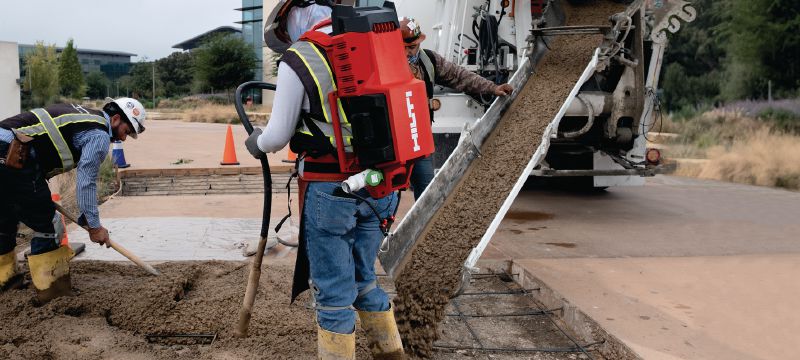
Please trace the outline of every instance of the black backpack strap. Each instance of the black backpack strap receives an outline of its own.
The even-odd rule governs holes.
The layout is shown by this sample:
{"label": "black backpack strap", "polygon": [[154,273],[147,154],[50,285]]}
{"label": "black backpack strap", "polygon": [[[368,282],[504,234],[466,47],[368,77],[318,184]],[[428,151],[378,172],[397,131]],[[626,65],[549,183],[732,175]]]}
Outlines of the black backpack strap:
{"label": "black backpack strap", "polygon": [[312,134],[310,135],[303,133],[296,133],[292,138],[290,142],[290,149],[297,154],[306,154],[311,157],[315,158],[330,154],[336,157],[338,155],[335,147],[331,144],[329,139],[316,124],[312,115],[304,112],[301,116],[301,120]]}

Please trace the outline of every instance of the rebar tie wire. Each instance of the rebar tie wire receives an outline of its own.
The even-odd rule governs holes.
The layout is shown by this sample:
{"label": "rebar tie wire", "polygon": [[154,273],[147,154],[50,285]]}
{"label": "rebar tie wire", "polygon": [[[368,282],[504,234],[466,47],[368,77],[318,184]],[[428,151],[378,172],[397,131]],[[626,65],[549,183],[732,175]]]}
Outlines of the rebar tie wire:
{"label": "rebar tie wire", "polygon": [[[556,328],[574,344],[577,349],[578,349],[591,360],[594,360],[594,357],[590,354],[588,352],[585,347],[580,345],[577,341],[564,330],[558,324],[552,317],[549,313],[544,314]],[[534,301],[535,306],[541,311],[546,311],[540,306],[539,306],[538,302]],[[595,345],[599,343],[604,343],[605,340],[589,344],[590,345]],[[508,284],[504,284],[509,290],[513,290]],[[525,294],[529,294],[523,287],[521,290]]]}
{"label": "rebar tie wire", "polygon": [[434,345],[434,349],[451,350],[467,350],[489,352],[527,352],[550,353],[576,353],[586,351],[584,349],[605,343],[605,340],[591,343],[574,347],[554,348],[514,348],[484,347],[479,348],[477,347],[468,347],[453,345],[449,345],[445,344],[441,345]]}

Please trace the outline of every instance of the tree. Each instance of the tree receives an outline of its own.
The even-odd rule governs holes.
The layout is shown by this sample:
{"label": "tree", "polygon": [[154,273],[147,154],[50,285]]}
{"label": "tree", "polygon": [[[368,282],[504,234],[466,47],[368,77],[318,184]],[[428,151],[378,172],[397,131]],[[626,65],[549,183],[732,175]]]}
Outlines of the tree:
{"label": "tree", "polygon": [[697,0],[692,2],[698,11],[698,16],[694,21],[682,27],[678,33],[671,34],[664,61],[662,85],[664,89],[664,101],[667,108],[671,110],[675,110],[686,107],[697,107],[707,103],[713,103],[719,99],[721,77],[723,69],[723,61],[725,56],[724,39],[718,30],[718,26],[724,18],[720,15],[722,7],[727,0]]}
{"label": "tree", "polygon": [[166,57],[156,61],[156,73],[164,87],[164,95],[168,97],[189,94],[193,79],[193,57],[191,53],[187,52],[174,52]]}
{"label": "tree", "polygon": [[82,98],[85,91],[83,73],[78,59],[77,52],[74,46],[74,42],[71,38],[67,43],[67,45],[61,53],[59,59],[59,81],[61,88],[61,94],[70,98]]}
{"label": "tree", "polygon": [[[149,99],[153,97],[153,62],[147,62],[143,60],[133,65],[131,69],[129,82],[125,82],[130,88],[131,95],[135,97]],[[163,85],[158,75],[155,79],[156,95],[157,96],[163,95]]]}
{"label": "tree", "polygon": [[725,81],[721,87],[723,98],[731,100],[746,98],[766,98],[767,84],[770,80],[774,84],[776,92],[795,93],[800,86],[800,66],[797,62],[797,56],[800,52],[800,8],[795,0],[725,0],[729,4],[723,10],[729,21],[720,24],[721,31],[729,40],[726,44],[727,55]]}
{"label": "tree", "polygon": [[222,35],[211,38],[195,51],[195,67],[197,79],[213,89],[220,89],[229,90],[244,82],[252,79],[258,60],[251,46],[238,36]]}
{"label": "tree", "polygon": [[89,97],[93,99],[99,99],[103,98],[108,95],[108,88],[110,85],[110,81],[105,75],[105,74],[99,71],[92,71],[87,75],[86,80],[86,85],[87,89],[86,94]]}
{"label": "tree", "polygon": [[694,0],[694,4],[698,11],[698,18],[671,36],[665,59],[663,85],[666,105],[671,110],[689,106],[748,98],[766,98],[769,81],[773,86],[773,93],[780,97],[798,96],[800,87],[800,65],[795,54],[800,53],[800,8],[795,0]]}
{"label": "tree", "polygon": [[126,98],[131,96],[130,92],[132,87],[132,77],[129,75],[125,75],[120,77],[117,81],[117,86],[118,84],[120,94],[125,94]]}
{"label": "tree", "polygon": [[31,93],[32,101],[32,106],[46,106],[53,102],[57,96],[59,91],[58,61],[57,59],[55,45],[45,46],[43,42],[39,41],[35,45],[34,51],[25,56],[24,64],[26,75],[24,86],[24,90]]}

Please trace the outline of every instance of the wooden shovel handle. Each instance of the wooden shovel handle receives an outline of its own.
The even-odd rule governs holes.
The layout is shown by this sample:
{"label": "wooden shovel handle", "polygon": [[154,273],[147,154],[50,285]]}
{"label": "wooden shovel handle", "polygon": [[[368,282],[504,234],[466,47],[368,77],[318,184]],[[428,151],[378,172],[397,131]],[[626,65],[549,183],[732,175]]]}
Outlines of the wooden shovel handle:
{"label": "wooden shovel handle", "polygon": [[[142,259],[134,254],[117,243],[109,239],[106,243],[112,248],[119,253],[127,258],[134,263],[142,268],[149,273],[157,276],[161,274],[158,271],[150,265],[141,260]],[[59,204],[54,202],[57,211],[59,212],[75,224],[79,224],[77,218],[71,214]],[[84,230],[89,231],[89,228],[86,226],[81,226]]]}

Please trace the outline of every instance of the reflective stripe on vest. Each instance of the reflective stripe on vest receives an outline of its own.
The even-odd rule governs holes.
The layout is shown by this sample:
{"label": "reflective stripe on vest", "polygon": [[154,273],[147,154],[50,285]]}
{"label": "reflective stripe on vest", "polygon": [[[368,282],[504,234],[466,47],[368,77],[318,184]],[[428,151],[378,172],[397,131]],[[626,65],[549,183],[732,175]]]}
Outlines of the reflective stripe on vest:
{"label": "reflective stripe on vest", "polygon": [[[288,51],[295,53],[305,66],[316,84],[325,122],[314,119],[312,121],[317,125],[324,135],[331,139],[331,143],[336,147],[334,128],[332,122],[331,106],[328,95],[332,92],[337,91],[337,87],[334,81],[330,66],[325,58],[319,51],[317,47],[306,41],[298,41]],[[351,126],[345,113],[342,106],[341,101],[337,99],[337,109],[339,116],[343,139],[345,143],[345,151],[352,152],[352,147],[350,144],[352,136]],[[311,134],[311,132],[303,121],[299,127],[296,132],[300,133]]]}
{"label": "reflective stripe on vest", "polygon": [[39,124],[18,128],[14,131],[32,137],[47,134],[50,139],[60,158],[62,165],[62,169],[54,169],[57,173],[69,171],[75,167],[73,156],[68,144],[59,130],[63,126],[71,124],[93,122],[107,127],[108,125],[104,117],[88,114],[67,114],[52,118],[50,114],[43,108],[37,108],[30,111],[39,119]]}
{"label": "reflective stripe on vest", "polygon": [[428,77],[428,81],[432,84],[436,83],[435,82],[435,68],[432,61],[425,50],[420,50],[419,55],[419,59],[426,71]]}

